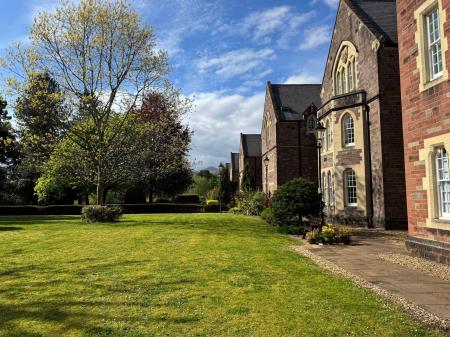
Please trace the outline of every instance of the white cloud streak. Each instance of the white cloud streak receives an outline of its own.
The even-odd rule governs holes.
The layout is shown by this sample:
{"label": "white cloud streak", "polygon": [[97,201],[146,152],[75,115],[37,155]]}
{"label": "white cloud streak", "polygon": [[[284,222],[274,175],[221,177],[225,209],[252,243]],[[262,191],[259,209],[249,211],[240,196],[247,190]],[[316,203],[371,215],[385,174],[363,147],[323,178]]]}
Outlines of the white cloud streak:
{"label": "white cloud streak", "polygon": [[316,48],[319,46],[330,42],[331,38],[331,30],[329,26],[325,25],[321,25],[319,26],[313,27],[305,31],[304,38],[300,44],[298,50],[308,50]]}
{"label": "white cloud streak", "polygon": [[211,71],[224,78],[229,78],[244,74],[248,72],[256,69],[262,66],[266,61],[276,59],[274,49],[266,48],[258,50],[245,48],[243,49],[235,50],[210,58],[203,58],[197,63],[197,67],[200,72]]}

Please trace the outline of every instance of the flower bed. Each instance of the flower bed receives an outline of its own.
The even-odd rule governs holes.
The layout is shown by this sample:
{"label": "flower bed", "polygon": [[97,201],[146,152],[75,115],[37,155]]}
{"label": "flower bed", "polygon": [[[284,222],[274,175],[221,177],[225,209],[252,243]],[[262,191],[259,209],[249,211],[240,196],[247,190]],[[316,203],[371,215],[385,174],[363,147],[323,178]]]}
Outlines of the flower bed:
{"label": "flower bed", "polygon": [[345,228],[341,227],[337,227],[333,225],[330,224],[314,229],[306,234],[306,238],[310,244],[320,244],[318,243],[326,244],[337,244],[341,243],[346,245],[350,243],[351,236],[349,230]]}

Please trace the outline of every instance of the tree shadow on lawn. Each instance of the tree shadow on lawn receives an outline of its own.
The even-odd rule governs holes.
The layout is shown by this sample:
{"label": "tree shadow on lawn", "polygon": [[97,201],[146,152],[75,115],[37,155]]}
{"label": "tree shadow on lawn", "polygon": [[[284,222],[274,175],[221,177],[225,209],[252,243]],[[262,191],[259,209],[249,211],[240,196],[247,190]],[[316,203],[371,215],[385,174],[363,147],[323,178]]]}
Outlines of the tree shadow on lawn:
{"label": "tree shadow on lawn", "polygon": [[5,231],[19,231],[24,229],[21,227],[5,226],[1,226],[0,224],[0,232]]}
{"label": "tree shadow on lawn", "polygon": [[66,224],[73,223],[73,220],[78,220],[81,218],[78,216],[62,216],[58,215],[54,216],[29,216],[23,215],[25,216],[0,216],[0,226],[6,225],[10,226],[23,225],[23,226],[30,225],[40,225],[55,224],[59,222],[63,222],[60,224]]}

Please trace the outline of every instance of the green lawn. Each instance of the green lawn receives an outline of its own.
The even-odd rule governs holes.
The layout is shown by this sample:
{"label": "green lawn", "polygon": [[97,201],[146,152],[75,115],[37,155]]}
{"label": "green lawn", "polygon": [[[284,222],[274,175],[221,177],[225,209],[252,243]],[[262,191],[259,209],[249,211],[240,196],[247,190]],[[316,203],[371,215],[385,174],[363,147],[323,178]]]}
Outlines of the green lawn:
{"label": "green lawn", "polygon": [[296,243],[256,218],[228,215],[199,214],[195,215],[153,215],[127,216],[118,224],[81,224],[77,217],[0,217],[0,336],[36,337],[41,336],[78,336],[89,337],[132,336],[221,336],[226,337],[247,336],[251,337],[330,336],[439,336],[438,332],[426,328],[410,319],[391,305],[369,292],[355,287],[348,281],[334,276],[314,265],[307,259],[287,250]]}

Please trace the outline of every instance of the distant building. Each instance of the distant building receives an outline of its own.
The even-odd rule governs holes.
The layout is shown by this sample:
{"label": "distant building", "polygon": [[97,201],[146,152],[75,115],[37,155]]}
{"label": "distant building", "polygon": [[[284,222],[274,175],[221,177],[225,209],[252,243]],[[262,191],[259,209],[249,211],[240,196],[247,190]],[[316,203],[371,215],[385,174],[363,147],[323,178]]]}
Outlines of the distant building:
{"label": "distant building", "polygon": [[408,222],[409,236],[406,242],[407,246],[417,254],[450,265],[450,169],[449,165],[450,139],[450,86],[448,69],[450,65],[449,37],[450,25],[450,0],[397,0],[400,64],[400,70],[402,93],[404,146],[405,152],[406,185],[408,209]]}
{"label": "distant building", "polygon": [[[339,6],[322,85],[322,105],[318,112],[318,119],[326,129],[326,135],[323,141],[321,161],[321,180],[328,221],[348,224],[365,225],[388,228],[406,228],[406,201],[404,168],[399,66],[396,18],[396,0],[341,0]],[[408,50],[412,47],[408,44]]]}
{"label": "distant building", "polygon": [[241,188],[242,179],[244,170],[248,168],[251,184],[252,190],[261,190],[262,188],[261,145],[261,135],[257,134],[242,134],[241,132],[240,139],[239,168],[239,187]]}
{"label": "distant building", "polygon": [[233,182],[238,188],[239,182],[239,153],[231,153],[230,160],[230,167],[229,171],[230,177],[230,181]]}
{"label": "distant building", "polygon": [[267,82],[261,135],[263,182],[263,191],[272,194],[278,187],[291,180],[298,177],[305,177],[316,184],[318,180],[317,155],[318,157],[315,133],[317,107],[321,106],[320,96],[321,84],[273,84]]}

